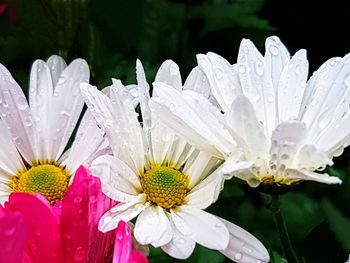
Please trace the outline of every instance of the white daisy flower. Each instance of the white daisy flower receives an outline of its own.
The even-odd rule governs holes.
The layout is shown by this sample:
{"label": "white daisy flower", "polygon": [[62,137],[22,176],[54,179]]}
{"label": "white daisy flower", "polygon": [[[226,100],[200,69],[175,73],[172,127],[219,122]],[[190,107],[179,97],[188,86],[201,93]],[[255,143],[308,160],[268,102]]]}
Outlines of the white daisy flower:
{"label": "white daisy flower", "polygon": [[91,114],[87,112],[84,116],[74,142],[70,150],[63,154],[68,142],[77,123],[84,104],[79,87],[80,83],[89,81],[89,69],[87,63],[81,59],[74,60],[68,67],[63,59],[57,56],[51,56],[47,62],[40,60],[35,61],[30,74],[29,105],[22,90],[5,67],[0,64],[0,139],[1,143],[0,154],[0,201],[6,201],[11,192],[18,192],[41,193],[53,204],[57,201],[62,199],[68,186],[71,176],[79,166],[88,160],[99,148],[103,140],[103,133],[98,128]]}
{"label": "white daisy flower", "polygon": [[343,148],[350,144],[350,112],[348,108],[350,100],[350,56],[330,59],[316,71],[311,79],[307,82],[308,70],[308,63],[305,50],[301,50],[291,57],[285,47],[276,36],[266,39],[266,56],[262,56],[251,41],[244,39],[241,43],[237,64],[232,65],[223,58],[213,53],[197,56],[199,66],[195,68],[191,74],[196,75],[200,83],[195,90],[199,93],[175,91],[165,83],[159,82],[153,83],[158,92],[158,98],[151,98],[151,106],[161,121],[189,140],[195,146],[229,162],[242,160],[255,162],[253,168],[234,173],[235,176],[247,181],[250,186],[255,187],[262,183],[262,187],[272,187],[289,186],[307,179],[329,184],[342,183],[339,178],[314,172],[332,164],[332,157],[340,154]]}
{"label": "white daisy flower", "polygon": [[[109,197],[121,203],[112,208],[101,218],[99,227],[101,231],[105,232],[116,228],[120,220],[129,221],[137,217],[134,234],[138,242],[144,245],[150,244],[156,247],[160,247],[171,256],[181,259],[189,258],[197,242],[209,248],[219,250],[233,260],[241,262],[268,262],[269,258],[267,251],[259,241],[246,231],[202,210],[215,202],[222,187],[224,172],[227,166],[221,165],[221,161],[207,153],[195,149],[182,139],[178,137],[170,130],[154,119],[148,105],[149,97],[149,87],[146,80],[141,63],[137,61],[137,75],[143,126],[139,122],[130,95],[125,92],[125,88],[120,81],[115,81],[111,89],[109,98],[88,84],[81,84],[82,93],[90,110],[98,123],[105,132],[113,152],[113,156],[101,156],[92,161],[91,168],[95,174],[101,178],[103,192]],[[170,84],[176,89],[182,90],[181,80],[178,66],[170,61],[165,61],[158,72],[156,79],[164,81]],[[239,169],[245,165],[249,167],[250,163],[244,163],[230,169]],[[159,90],[153,89],[153,96],[157,96]]]}

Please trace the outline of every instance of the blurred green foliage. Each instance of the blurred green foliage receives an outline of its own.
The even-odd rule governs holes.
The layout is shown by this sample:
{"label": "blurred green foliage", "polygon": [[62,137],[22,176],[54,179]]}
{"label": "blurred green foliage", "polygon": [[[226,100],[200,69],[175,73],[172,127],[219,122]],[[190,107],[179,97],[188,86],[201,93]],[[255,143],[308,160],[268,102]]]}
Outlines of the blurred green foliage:
{"label": "blurred green foliage", "polygon": [[[37,58],[46,59],[52,54],[59,54],[69,61],[76,57],[82,57],[88,61],[92,72],[92,83],[100,88],[111,83],[111,78],[120,78],[126,84],[135,83],[135,59],[140,58],[144,64],[149,82],[153,79],[158,68],[162,61],[169,58],[178,63],[185,76],[195,64],[195,55],[202,52],[213,51],[223,55],[231,61],[235,61],[239,44],[242,38],[251,38],[259,47],[263,47],[264,39],[274,31],[267,20],[262,19],[259,14],[264,4],[264,0],[127,0],[9,0],[0,4],[6,4],[6,10],[0,14],[0,60],[13,74],[26,90],[30,65]],[[331,186],[314,183],[305,183],[298,186],[295,191],[285,195],[282,201],[283,209],[292,240],[303,263],[344,262],[350,249],[350,184],[347,165],[341,169],[334,167],[327,172],[340,177],[345,181],[339,186]],[[243,227],[256,236],[266,245],[270,252],[272,262],[285,263],[279,239],[274,224],[271,212],[267,208],[271,198],[267,195],[250,188],[243,182],[237,179],[228,180],[218,201],[207,210]],[[206,262],[217,263],[230,261],[218,252],[198,246],[188,262]],[[165,254],[159,249],[151,249],[150,262],[179,262]]]}

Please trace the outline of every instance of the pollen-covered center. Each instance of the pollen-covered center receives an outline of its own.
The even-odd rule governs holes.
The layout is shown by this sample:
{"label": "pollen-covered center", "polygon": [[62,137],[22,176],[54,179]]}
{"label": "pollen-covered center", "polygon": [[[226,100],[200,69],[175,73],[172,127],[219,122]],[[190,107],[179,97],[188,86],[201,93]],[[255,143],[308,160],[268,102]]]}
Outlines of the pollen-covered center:
{"label": "pollen-covered center", "polygon": [[175,206],[182,204],[186,195],[188,191],[188,176],[184,174],[179,171],[169,167],[161,166],[156,166],[151,169],[146,171],[144,175],[141,178],[141,182],[143,190],[147,197],[147,199],[153,203],[166,209],[169,209]]}
{"label": "pollen-covered center", "polygon": [[68,183],[70,175],[67,170],[61,167],[51,164],[39,164],[41,165],[34,166],[27,170],[18,173],[16,177],[14,177],[10,185],[13,192],[39,193],[47,198],[51,205],[53,205],[58,201],[62,200],[65,194],[68,187]]}

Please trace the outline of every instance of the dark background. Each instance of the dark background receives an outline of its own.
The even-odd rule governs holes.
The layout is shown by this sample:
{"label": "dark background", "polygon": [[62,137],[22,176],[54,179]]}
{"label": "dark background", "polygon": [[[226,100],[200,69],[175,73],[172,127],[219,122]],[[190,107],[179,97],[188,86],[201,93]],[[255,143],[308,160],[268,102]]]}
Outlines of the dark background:
{"label": "dark background", "polygon": [[[117,0],[13,0],[0,2],[0,62],[8,68],[27,93],[28,77],[31,64],[37,58],[46,59],[52,54],[59,54],[69,61],[79,56],[88,61],[92,74],[91,83],[101,88],[111,83],[110,78],[120,78],[126,84],[135,83],[135,59],[140,58],[144,64],[150,84],[159,66],[168,57],[178,63],[185,79],[186,75],[196,63],[195,58],[196,53],[213,51],[225,57],[233,64],[236,60],[239,44],[242,38],[250,38],[263,53],[265,38],[271,35],[278,35],[293,55],[300,48],[307,48],[310,67],[310,74],[329,58],[336,56],[343,56],[350,52],[349,21],[349,11],[345,1],[325,1],[231,0],[194,0],[190,1],[170,0],[131,0],[127,1]],[[309,182],[301,184],[293,191],[283,196],[282,204],[290,234],[297,251],[303,262],[345,262],[350,250],[350,207],[349,152],[347,149],[342,156],[335,159],[335,165],[326,171],[342,178],[343,184],[339,186],[332,186]],[[228,181],[217,203],[210,207],[210,211],[243,227],[258,237],[268,248],[273,262],[286,263],[271,214],[268,208],[270,197],[250,188],[236,178]],[[193,255],[187,262],[221,262],[228,261],[220,253],[198,246]],[[176,262],[158,249],[151,249],[150,262]]]}

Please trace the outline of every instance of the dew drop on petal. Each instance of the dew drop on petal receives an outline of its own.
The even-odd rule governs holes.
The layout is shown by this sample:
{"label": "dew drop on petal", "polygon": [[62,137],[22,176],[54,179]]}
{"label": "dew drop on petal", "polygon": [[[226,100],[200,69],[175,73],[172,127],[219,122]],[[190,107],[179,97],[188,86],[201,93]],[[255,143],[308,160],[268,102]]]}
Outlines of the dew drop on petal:
{"label": "dew drop on petal", "polygon": [[279,54],[279,50],[278,49],[275,45],[271,45],[269,49],[270,53],[275,56],[277,56]]}
{"label": "dew drop on petal", "polygon": [[240,260],[241,260],[243,256],[242,253],[237,253],[234,255],[234,259],[239,261]]}
{"label": "dew drop on petal", "polygon": [[220,80],[221,79],[223,78],[223,73],[221,69],[220,68],[216,68],[218,69],[215,69],[215,74],[216,78]]}
{"label": "dew drop on petal", "polygon": [[238,67],[238,71],[243,74],[244,73],[246,72],[246,69],[244,65],[239,65]]}
{"label": "dew drop on petal", "polygon": [[262,62],[261,61],[257,61],[255,65],[255,68],[256,72],[259,76],[263,75],[264,71],[264,66]]}
{"label": "dew drop on petal", "polygon": [[170,66],[169,70],[171,75],[172,75],[174,76],[179,74],[179,68],[176,64],[172,63]]}
{"label": "dew drop on petal", "polygon": [[78,247],[75,252],[74,259],[75,261],[79,262],[84,260],[86,256],[86,253],[84,248],[82,247]]}
{"label": "dew drop on petal", "polygon": [[65,77],[61,76],[60,76],[58,80],[58,84],[61,85],[65,83],[66,81]]}
{"label": "dew drop on petal", "polygon": [[249,51],[248,47],[246,46],[243,47],[243,52],[247,54]]}
{"label": "dew drop on petal", "polygon": [[17,105],[20,110],[25,110],[28,106],[27,99],[26,101],[25,97],[20,97],[18,100]]}

